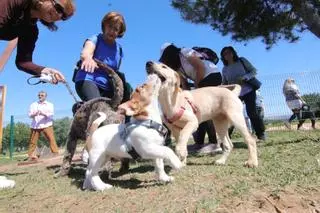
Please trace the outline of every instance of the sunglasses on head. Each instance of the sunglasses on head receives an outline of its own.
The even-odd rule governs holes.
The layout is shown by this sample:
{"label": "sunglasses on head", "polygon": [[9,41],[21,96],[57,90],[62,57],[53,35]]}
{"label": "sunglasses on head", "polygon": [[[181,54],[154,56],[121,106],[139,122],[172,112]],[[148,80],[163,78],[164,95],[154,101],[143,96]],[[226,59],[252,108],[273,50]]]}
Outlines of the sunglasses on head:
{"label": "sunglasses on head", "polygon": [[57,12],[58,13],[62,15],[61,18],[62,20],[66,20],[68,17],[65,11],[64,12],[64,7],[56,0],[51,0],[55,9]]}

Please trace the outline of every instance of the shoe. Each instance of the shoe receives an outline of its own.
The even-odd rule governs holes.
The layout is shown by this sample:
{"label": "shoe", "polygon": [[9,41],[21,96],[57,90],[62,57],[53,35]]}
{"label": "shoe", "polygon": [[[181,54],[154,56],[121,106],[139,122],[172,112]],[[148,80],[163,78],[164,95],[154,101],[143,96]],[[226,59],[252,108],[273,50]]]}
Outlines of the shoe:
{"label": "shoe", "polygon": [[291,131],[291,124],[289,122],[285,122],[284,124],[286,128],[290,129]]}
{"label": "shoe", "polygon": [[31,156],[33,157],[28,157],[23,160],[24,161],[37,161],[38,159],[38,157],[36,156]]}
{"label": "shoe", "polygon": [[222,153],[223,149],[222,151],[222,148],[217,146],[217,144],[209,144],[202,147],[202,148],[197,151],[197,153],[202,154],[215,154]]}
{"label": "shoe", "polygon": [[204,147],[204,144],[200,144],[194,143],[196,144],[188,145],[187,148],[188,152],[191,153],[197,152],[199,150],[203,147]]}
{"label": "shoe", "polygon": [[1,180],[0,178],[0,189],[9,188],[13,188],[15,186],[15,182],[14,180],[10,180],[2,178]]}
{"label": "shoe", "polygon": [[258,142],[263,142],[267,139],[266,138],[265,134],[261,134],[263,135],[258,135],[257,138],[258,138]]}

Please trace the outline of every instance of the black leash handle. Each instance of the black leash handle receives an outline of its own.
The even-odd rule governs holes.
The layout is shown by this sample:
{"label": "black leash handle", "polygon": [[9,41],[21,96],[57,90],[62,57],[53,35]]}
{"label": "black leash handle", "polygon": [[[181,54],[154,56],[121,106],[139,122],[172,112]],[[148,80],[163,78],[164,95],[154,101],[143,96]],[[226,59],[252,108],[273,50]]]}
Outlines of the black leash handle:
{"label": "black leash handle", "polygon": [[45,83],[39,80],[37,82],[33,83],[32,84],[31,79],[40,78],[40,75],[34,75],[36,76],[32,76],[27,79],[27,83],[30,85],[36,85],[40,83]]}

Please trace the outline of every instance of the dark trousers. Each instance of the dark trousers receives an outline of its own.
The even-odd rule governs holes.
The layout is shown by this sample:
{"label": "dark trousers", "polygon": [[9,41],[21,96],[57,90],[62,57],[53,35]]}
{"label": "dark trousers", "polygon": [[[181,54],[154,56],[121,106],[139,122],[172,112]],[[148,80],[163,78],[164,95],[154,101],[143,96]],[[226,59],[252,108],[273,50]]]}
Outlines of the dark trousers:
{"label": "dark trousers", "polygon": [[[204,144],[205,134],[207,133],[208,135],[209,143],[217,143],[216,133],[212,120],[207,120],[209,121],[202,122],[199,126],[197,130],[193,135],[193,136],[195,143],[200,145]],[[222,79],[222,77],[220,73],[212,73],[210,74],[202,80],[200,81],[198,86],[199,88],[203,87],[212,86],[216,86],[221,85]]]}
{"label": "dark trousers", "polygon": [[85,80],[83,81],[79,81],[75,83],[75,88],[78,95],[82,101],[88,101],[95,98],[104,97],[112,98],[113,92],[114,91],[108,91],[104,90],[96,85],[94,82]]}
{"label": "dark trousers", "polygon": [[265,129],[264,123],[262,118],[259,115],[257,111],[256,100],[256,91],[254,90],[243,96],[239,97],[244,102],[246,106],[246,110],[247,114],[250,119],[252,126],[253,129],[258,137],[258,138],[264,135]]}

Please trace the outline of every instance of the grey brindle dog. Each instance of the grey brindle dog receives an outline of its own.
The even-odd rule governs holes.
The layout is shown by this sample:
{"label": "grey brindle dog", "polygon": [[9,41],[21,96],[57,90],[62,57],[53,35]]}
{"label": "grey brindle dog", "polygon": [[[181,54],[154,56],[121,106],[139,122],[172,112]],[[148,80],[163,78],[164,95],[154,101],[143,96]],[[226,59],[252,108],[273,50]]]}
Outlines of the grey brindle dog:
{"label": "grey brindle dog", "polygon": [[[99,67],[103,68],[110,75],[114,90],[114,94],[112,99],[102,97],[93,99],[88,101],[83,104],[77,109],[75,109],[79,106],[74,105],[73,110],[76,111],[70,128],[68,134],[65,151],[62,164],[59,170],[54,176],[57,177],[68,175],[71,167],[71,162],[75,152],[78,140],[86,141],[88,132],[91,125],[93,121],[99,117],[98,112],[102,112],[106,113],[107,119],[101,125],[120,123],[125,119],[116,111],[118,106],[121,102],[123,97],[124,89],[123,83],[119,75],[110,68],[102,63],[97,61]],[[129,166],[129,161],[124,159],[121,166],[120,171],[126,171]]]}

